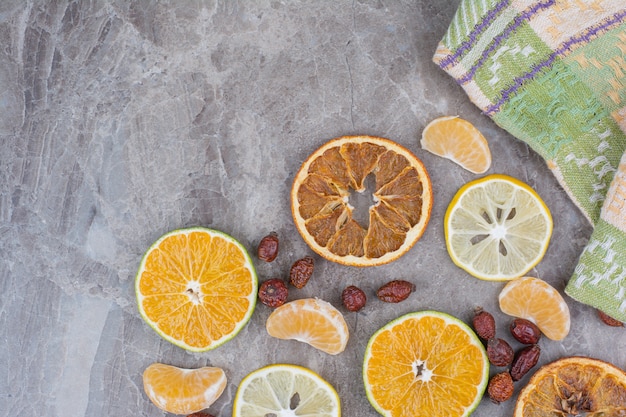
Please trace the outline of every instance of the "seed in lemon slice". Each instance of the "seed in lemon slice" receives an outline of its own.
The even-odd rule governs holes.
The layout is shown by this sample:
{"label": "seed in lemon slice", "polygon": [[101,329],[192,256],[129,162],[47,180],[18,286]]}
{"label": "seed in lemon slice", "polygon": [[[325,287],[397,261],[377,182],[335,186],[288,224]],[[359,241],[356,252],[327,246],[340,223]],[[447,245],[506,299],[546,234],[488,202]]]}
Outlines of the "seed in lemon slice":
{"label": "seed in lemon slice", "polygon": [[135,287],[139,311],[143,319],[161,336],[172,343],[189,351],[206,351],[221,345],[236,335],[247,323],[255,308],[258,280],[251,258],[243,245],[230,236],[217,230],[196,227],[173,231],[161,237],[148,249],[141,262],[136,278]]}
{"label": "seed in lemon slice", "polygon": [[266,328],[269,335],[276,338],[296,340],[310,345],[317,349],[332,355],[339,354],[345,350],[349,337],[349,331],[342,313],[328,302],[317,298],[306,298],[289,302],[277,308],[271,313],[266,322]]}
{"label": "seed in lemon slice", "polygon": [[226,387],[227,379],[223,370],[216,367],[204,367],[196,369],[186,369],[160,363],[153,363],[144,370],[143,377],[144,390],[149,399],[159,408],[169,413],[180,414],[190,414],[206,409],[218,399]]}
{"label": "seed in lemon slice", "polygon": [[626,372],[612,364],[601,360],[587,357],[564,357],[542,367],[534,373],[529,382],[520,392],[515,406],[514,417],[590,416],[626,416]]}
{"label": "seed in lemon slice", "polygon": [[553,340],[563,340],[570,331],[570,314],[568,306],[559,292],[545,281],[535,277],[520,277],[507,283],[498,296],[500,308],[505,314],[529,320],[536,324],[545,336]]}
{"label": "seed in lemon slice", "polygon": [[422,416],[437,417],[454,417],[470,415],[480,402],[487,386],[489,375],[489,362],[483,344],[470,327],[456,317],[437,311],[422,311],[407,314],[392,321],[384,326],[371,337],[366,348],[363,369],[364,384],[367,396],[373,407],[383,416],[404,417]]}
{"label": "seed in lemon slice", "polygon": [[486,172],[490,168],[491,162],[491,153],[487,141],[480,131],[472,124],[468,121],[455,116],[444,116],[431,121],[425,128],[422,133],[421,144],[422,148],[436,155],[450,160],[454,162],[470,172],[478,174]]}
{"label": "seed in lemon slice", "polygon": [[318,374],[307,368],[289,364],[274,364],[256,370],[247,375],[241,382],[236,393],[233,408],[233,417],[300,416],[341,417],[340,400],[336,390]]}
{"label": "seed in lemon slice", "polygon": [[537,193],[528,185],[510,176],[495,174],[468,183],[459,189],[449,205],[444,220],[445,239],[449,255],[454,263],[476,278],[495,281],[509,280],[522,276],[540,262],[546,252],[552,232],[553,225],[550,211]]}
{"label": "seed in lemon slice", "polygon": [[346,265],[366,267],[389,263],[406,253],[419,239],[427,226],[432,206],[432,190],[430,178],[422,162],[407,149],[388,139],[369,136],[344,136],[327,142],[308,157],[296,175],[291,189],[291,208],[296,227],[307,244],[317,253],[328,260]]}

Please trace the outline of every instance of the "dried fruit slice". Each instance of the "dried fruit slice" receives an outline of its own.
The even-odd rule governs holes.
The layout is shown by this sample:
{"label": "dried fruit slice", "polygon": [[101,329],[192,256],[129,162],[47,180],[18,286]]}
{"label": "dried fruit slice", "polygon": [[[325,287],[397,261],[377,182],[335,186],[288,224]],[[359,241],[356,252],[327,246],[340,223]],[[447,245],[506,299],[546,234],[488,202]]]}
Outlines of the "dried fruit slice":
{"label": "dried fruit slice", "polygon": [[299,366],[287,364],[276,364],[264,367],[250,373],[241,381],[235,397],[233,408],[233,417],[295,416],[340,417],[341,413],[339,396],[333,387],[316,373],[309,369]]}
{"label": "dried fruit slice", "polygon": [[479,130],[469,122],[456,116],[444,116],[431,121],[425,128],[422,133],[421,144],[422,148],[438,156],[451,160],[470,172],[478,174],[486,172],[489,168],[491,164],[491,154],[487,141]]}
{"label": "dried fruit slice", "polygon": [[[294,180],[291,193],[291,209],[296,226],[303,238],[312,249],[326,259],[346,265],[359,266],[371,266],[389,263],[407,252],[423,234],[428,222],[432,206],[432,189],[430,179],[423,163],[407,149],[388,139],[369,136],[345,136],[328,142],[311,154],[301,167]],[[354,200],[357,194],[366,192],[371,181],[373,205],[369,205],[368,220],[357,219]]]}
{"label": "dried fruit slice", "polygon": [[415,416],[446,417],[469,416],[480,402],[487,386],[489,375],[489,363],[483,344],[470,327],[455,317],[436,311],[422,311],[407,314],[385,325],[371,337],[366,348],[363,369],[363,375],[367,397],[374,408],[383,416],[404,417]]}
{"label": "dried fruit slice", "polygon": [[528,185],[514,178],[504,175],[490,175],[471,182],[461,187],[449,205],[444,220],[444,230],[448,253],[455,264],[477,278],[487,280],[509,280],[522,276],[536,265],[543,257],[549,244],[553,225],[550,211],[536,192]]}
{"label": "dried fruit slice", "polygon": [[143,374],[144,389],[149,399],[159,408],[169,413],[180,414],[190,414],[206,409],[218,399],[226,387],[227,379],[223,370],[216,367],[204,367],[196,369],[186,369],[159,363],[154,363],[147,367]]}
{"label": "dried fruit slice", "polygon": [[565,357],[543,366],[532,376],[529,382],[520,392],[515,406],[514,417],[583,416],[626,416],[626,372],[611,364],[597,359],[586,357]]}
{"label": "dried fruit slice", "polygon": [[291,301],[277,308],[271,313],[266,322],[266,328],[269,335],[281,339],[291,339],[306,343],[324,352],[335,355],[344,351],[349,338],[349,331],[343,315],[333,306],[328,302],[315,298],[309,298]]}
{"label": "dried fruit slice", "polygon": [[221,345],[236,335],[247,323],[255,308],[258,282],[253,264],[244,246],[233,238],[220,231],[197,227],[173,231],[161,237],[148,249],[141,262],[136,278],[135,287],[139,311],[143,319],[161,336],[176,345],[190,351],[206,351]]}
{"label": "dried fruit slice", "polygon": [[521,277],[507,283],[499,295],[499,304],[502,312],[511,316],[526,319],[536,324],[544,335],[553,340],[563,340],[569,332],[570,326],[570,314],[568,306],[560,293],[546,282],[538,278],[530,277]]}

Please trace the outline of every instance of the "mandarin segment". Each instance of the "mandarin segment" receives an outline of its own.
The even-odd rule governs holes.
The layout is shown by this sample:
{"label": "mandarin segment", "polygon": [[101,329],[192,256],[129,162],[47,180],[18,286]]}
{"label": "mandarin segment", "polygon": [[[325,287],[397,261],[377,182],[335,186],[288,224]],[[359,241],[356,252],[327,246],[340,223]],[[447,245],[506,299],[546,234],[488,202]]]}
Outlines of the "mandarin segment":
{"label": "mandarin segment", "polygon": [[[365,136],[347,136],[329,141],[310,156],[304,163],[294,179],[291,196],[293,217],[299,232],[313,250],[327,259],[348,265],[363,266],[379,265],[393,261],[410,249],[422,234],[428,222],[432,205],[432,191],[429,177],[422,163],[406,149],[387,139]],[[353,209],[349,202],[351,193],[366,191],[365,183],[368,176],[373,176],[375,185],[372,196],[375,204],[369,208],[370,214],[369,224],[361,224],[351,217]],[[386,227],[374,224],[383,219]],[[393,229],[392,233],[387,232],[389,228]]]}

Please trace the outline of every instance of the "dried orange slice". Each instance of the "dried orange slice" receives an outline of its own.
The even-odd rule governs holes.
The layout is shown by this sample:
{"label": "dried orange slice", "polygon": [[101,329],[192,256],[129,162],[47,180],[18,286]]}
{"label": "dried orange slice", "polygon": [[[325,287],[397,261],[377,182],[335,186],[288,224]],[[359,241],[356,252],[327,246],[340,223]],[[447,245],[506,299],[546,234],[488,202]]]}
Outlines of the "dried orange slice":
{"label": "dried orange slice", "polygon": [[421,311],[407,314],[385,325],[371,337],[366,348],[363,369],[363,375],[367,397],[374,408],[383,416],[404,417],[422,416],[437,417],[448,417],[469,416],[480,402],[487,386],[489,375],[489,362],[482,342],[470,327],[456,317],[437,311]]}
{"label": "dried orange slice", "polygon": [[[407,149],[388,139],[369,136],[345,136],[331,140],[312,153],[301,167],[294,180],[291,193],[291,208],[296,227],[308,245],[323,258],[342,264],[356,266],[372,266],[388,263],[398,258],[408,251],[422,235],[428,223],[432,206],[432,190],[430,178],[422,162]],[[371,198],[368,202],[358,201],[368,198],[371,194]]]}
{"label": "dried orange slice", "polygon": [[451,160],[470,172],[478,174],[486,172],[491,167],[491,153],[487,141],[480,131],[473,125],[469,122],[456,116],[444,116],[431,121],[425,128],[422,133],[421,144],[422,148],[438,156]]}
{"label": "dried orange slice", "polygon": [[206,351],[221,345],[236,335],[247,323],[255,308],[258,280],[252,261],[245,247],[232,237],[220,231],[197,227],[173,231],[161,237],[148,249],[141,262],[136,278],[135,287],[139,311],[143,319],[161,336],[178,346],[190,351]]}
{"label": "dried orange slice", "polygon": [[626,416],[626,371],[604,361],[587,357],[565,357],[543,366],[533,374],[529,382],[520,392],[515,406],[514,417],[593,416]]}
{"label": "dried orange slice", "polygon": [[158,407],[167,412],[177,414],[188,414],[198,412],[207,408],[218,399],[226,387],[227,379],[223,370],[216,367],[204,367],[196,369],[185,369],[160,363],[154,363],[147,367],[143,374],[144,391],[150,400]]}
{"label": "dried orange slice", "polygon": [[233,417],[297,416],[340,417],[341,413],[340,399],[335,389],[319,375],[311,370],[300,366],[287,364],[275,364],[266,366],[250,373],[242,381],[237,390],[233,406]]}
{"label": "dried orange slice", "polygon": [[306,343],[317,349],[333,355],[339,354],[345,350],[349,337],[349,331],[343,315],[332,304],[317,298],[306,298],[289,302],[277,308],[271,313],[266,322],[266,329],[269,335],[281,339],[291,339]]}
{"label": "dried orange slice", "polygon": [[502,312],[511,316],[527,319],[535,323],[546,337],[553,340],[563,340],[570,331],[570,314],[568,306],[559,292],[546,282],[538,278],[530,277],[521,277],[507,283],[499,295],[499,304]]}

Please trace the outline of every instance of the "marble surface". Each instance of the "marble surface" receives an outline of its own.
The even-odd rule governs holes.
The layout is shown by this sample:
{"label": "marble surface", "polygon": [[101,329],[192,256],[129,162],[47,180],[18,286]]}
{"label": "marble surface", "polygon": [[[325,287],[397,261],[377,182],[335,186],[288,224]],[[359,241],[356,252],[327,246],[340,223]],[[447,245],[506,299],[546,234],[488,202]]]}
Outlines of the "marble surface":
{"label": "marble surface", "polygon": [[[142,389],[142,371],[155,361],[186,367],[217,366],[225,369],[229,382],[224,394],[208,411],[217,416],[231,416],[233,396],[241,379],[252,370],[271,363],[295,363],[314,369],[337,388],[346,417],[377,416],[364,394],[360,368],[367,339],[377,328],[406,312],[435,308],[469,321],[477,304],[493,312],[503,338],[510,319],[498,311],[497,296],[504,284],[478,281],[454,266],[446,253],[442,223],[444,211],[459,186],[478,177],[421,149],[417,141],[425,125],[436,116],[457,114],[473,122],[488,138],[494,158],[490,173],[508,173],[532,185],[554,213],[554,234],[546,256],[530,275],[541,277],[562,291],[592,230],[537,155],[481,114],[453,81],[430,60],[460,0],[222,1],[79,1],[7,0],[0,2],[0,346],[0,416],[166,416],[149,401]],[[256,263],[260,280],[285,276],[293,260],[311,253],[293,225],[288,196],[294,174],[308,154],[329,139],[350,133],[385,136],[409,148],[424,162],[432,178],[435,200],[431,219],[423,238],[403,257],[389,265],[364,269],[335,265],[316,256],[316,271],[305,289],[290,291],[290,299],[318,296],[340,307],[340,291],[349,284],[359,285],[371,298],[360,314],[344,312],[352,335],[346,351],[337,356],[326,355],[298,342],[270,339],[263,326],[271,310],[259,303],[247,327],[228,344],[208,353],[189,353],[163,340],[141,320],[135,304],[134,277],[142,254],[162,233],[195,224],[220,229],[236,237],[253,253],[261,237],[274,229],[281,237],[281,253],[273,264]],[[626,330],[602,325],[591,308],[567,299],[572,316],[572,332],[561,342],[542,340],[541,364],[566,355],[590,355],[626,367]],[[374,299],[374,289],[393,278],[414,281],[417,291],[404,302],[393,306]],[[497,406],[485,398],[474,416],[511,416],[514,400]]]}

